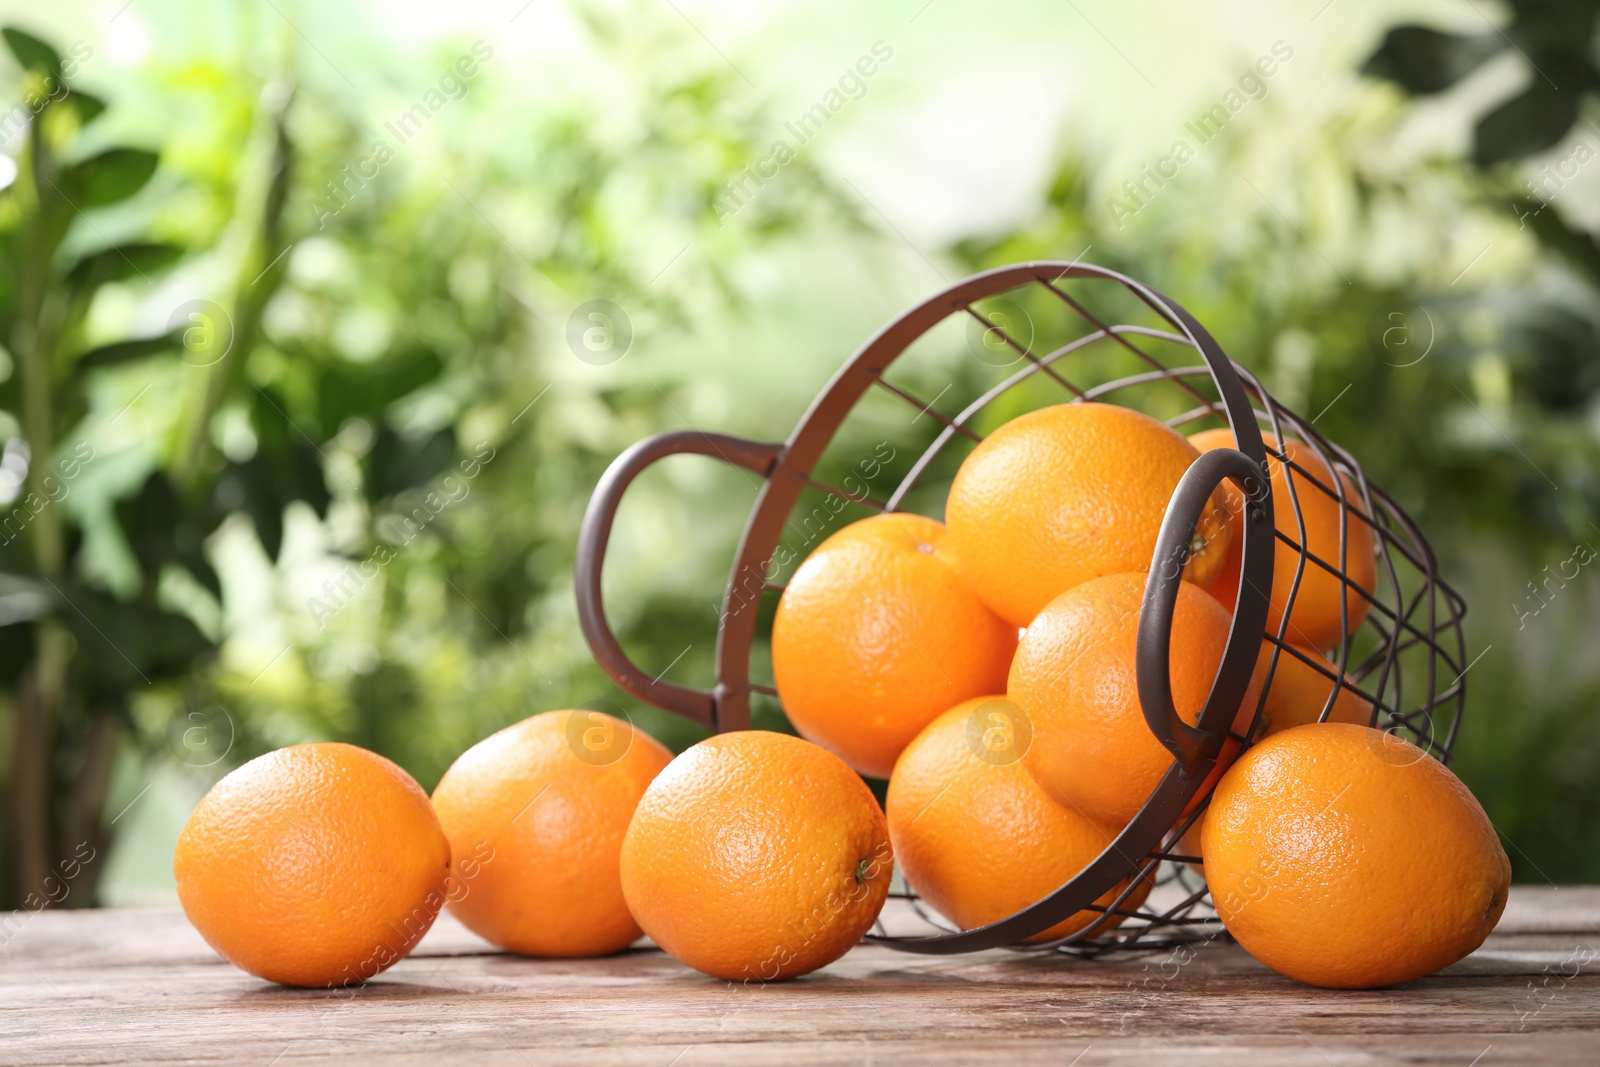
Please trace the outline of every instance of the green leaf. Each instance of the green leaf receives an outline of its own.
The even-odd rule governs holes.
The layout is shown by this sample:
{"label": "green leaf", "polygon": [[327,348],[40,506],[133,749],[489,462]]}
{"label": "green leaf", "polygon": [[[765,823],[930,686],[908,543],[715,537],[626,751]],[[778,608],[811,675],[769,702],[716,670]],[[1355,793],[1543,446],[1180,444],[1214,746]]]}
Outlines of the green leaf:
{"label": "green leaf", "polygon": [[186,675],[194,669],[200,659],[215,649],[188,618],[140,601],[122,601],[76,582],[60,581],[61,606],[55,610],[60,621],[75,636],[81,653],[74,660],[89,698],[113,702],[154,683]]}
{"label": "green leaf", "polygon": [[68,282],[75,287],[91,289],[103,284],[162,271],[178,260],[185,250],[180,246],[168,244],[139,242],[104,249],[86,256],[73,266],[67,276]]}
{"label": "green leaf", "polygon": [[62,77],[60,56],[53,47],[38,38],[13,27],[5,27],[0,33],[4,38],[7,46],[22,69],[40,71],[59,81]]}
{"label": "green leaf", "polygon": [[1565,307],[1550,305],[1540,307],[1512,330],[1511,357],[1525,377],[1529,390],[1542,408],[1548,411],[1580,416],[1600,389],[1600,361],[1593,357],[1597,345],[1596,326],[1590,318]]}
{"label": "green leaf", "polygon": [[282,509],[275,506],[274,501],[260,493],[252,493],[247,497],[245,511],[251,520],[264,551],[269,559],[276,561],[282,544],[283,526]]}
{"label": "green leaf", "polygon": [[319,515],[326,515],[331,499],[324,472],[322,455],[310,434],[320,434],[317,427],[292,423],[285,412],[286,398],[276,397],[257,387],[251,420],[258,439],[257,451],[248,461],[227,464],[214,483],[211,506],[218,516],[241,510],[252,519],[263,547],[270,558],[276,559],[282,543],[282,515],[287,504],[302,500]]}
{"label": "green leaf", "polygon": [[366,460],[368,497],[373,500],[383,499],[428,482],[454,462],[457,454],[457,446],[453,429],[447,428],[417,441],[403,438],[385,424],[379,428]]}
{"label": "green leaf", "polygon": [[341,426],[351,417],[361,417],[377,422],[392,403],[439,378],[444,373],[444,361],[438,353],[427,347],[403,347],[374,363],[358,365],[339,360],[325,362],[318,377],[316,391],[319,418],[323,426],[333,428]]}
{"label": "green leaf", "polygon": [[116,501],[115,508],[118,523],[129,548],[143,570],[152,574],[157,573],[163,564],[175,558],[176,548],[173,535],[174,526],[182,520],[181,501],[167,476],[160,471],[150,472],[138,494]]}
{"label": "green leaf", "polygon": [[220,599],[221,587],[219,577],[204,556],[204,542],[220,515],[210,511],[208,502],[200,501],[197,508],[179,495],[166,474],[157,470],[149,475],[139,492],[115,502],[115,515],[128,547],[143,572],[153,580],[167,564],[176,564],[187,570],[202,585]]}
{"label": "green leaf", "polygon": [[105,111],[107,105],[96,96],[73,88],[63,103],[77,109],[79,125],[87,125]]}
{"label": "green leaf", "polygon": [[157,154],[139,149],[117,148],[103,152],[72,167],[64,176],[70,187],[74,204],[79,209],[105,206],[123,201],[137,193],[153,175],[159,160]]}
{"label": "green leaf", "polygon": [[1440,92],[1452,86],[1504,46],[1501,38],[1493,33],[1471,36],[1447,34],[1421,26],[1407,25],[1391,29],[1380,46],[1363,65],[1362,73],[1396,82],[1412,94],[1423,95]]}
{"label": "green leaf", "polygon": [[1573,267],[1587,274],[1592,284],[1600,285],[1600,246],[1594,234],[1568,225],[1559,212],[1548,204],[1532,197],[1519,197],[1511,202],[1512,210],[1522,224],[1530,226],[1538,237],[1541,244],[1565,257]]}
{"label": "green leaf", "polygon": [[184,565],[191,575],[220,602],[223,596],[220,576],[203,554],[196,552],[184,558]]}
{"label": "green leaf", "polygon": [[1582,93],[1570,80],[1562,82],[1563,88],[1556,88],[1537,76],[1527,90],[1505,102],[1481,118],[1475,128],[1473,160],[1480,167],[1503,161],[1522,158],[1550,147],[1561,141],[1576,120]]}
{"label": "green leaf", "polygon": [[178,348],[182,342],[181,331],[152,337],[128,340],[104,345],[81,354],[77,360],[78,368],[85,369],[103,367],[138,359]]}

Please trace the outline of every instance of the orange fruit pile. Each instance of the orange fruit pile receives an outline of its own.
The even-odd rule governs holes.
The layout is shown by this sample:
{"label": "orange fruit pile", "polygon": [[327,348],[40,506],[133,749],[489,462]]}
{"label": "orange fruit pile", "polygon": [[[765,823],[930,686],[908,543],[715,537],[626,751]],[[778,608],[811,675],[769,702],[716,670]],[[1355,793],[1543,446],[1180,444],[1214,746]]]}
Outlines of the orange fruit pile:
{"label": "orange fruit pile", "polygon": [[[772,651],[778,694],[799,731],[873,777],[888,772],[887,825],[902,874],[924,901],[963,930],[995,923],[1051,895],[1098,858],[1120,852],[1117,840],[1175,764],[1147,724],[1136,681],[1138,633],[1148,569],[1171,495],[1201,451],[1234,445],[1227,429],[1184,437],[1145,415],[1112,405],[1073,402],[1028,413],[996,429],[971,452],[951,483],[944,528],[931,519],[885,514],[836,532],[806,560],[784,592],[774,624]],[[1282,455],[1270,468],[1277,535],[1268,627],[1285,630],[1282,648],[1264,635],[1254,676],[1172,837],[1215,888],[1262,871],[1240,873],[1238,857],[1280,833],[1286,842],[1318,825],[1299,799],[1268,796],[1212,839],[1198,806],[1247,771],[1232,768],[1250,739],[1298,737],[1307,780],[1343,783],[1355,765],[1315,763],[1317,739],[1345,729],[1373,738],[1377,708],[1330,655],[1365,618],[1376,583],[1373,532],[1355,483],[1302,442],[1268,440]],[[1224,481],[1196,527],[1174,604],[1168,662],[1173,706],[1181,720],[1195,725],[1209,698],[1227,645],[1240,578],[1244,495]],[[1409,968],[1436,969],[1474,947],[1494,921],[1449,863],[1468,859],[1494,870],[1499,847],[1481,833],[1459,837],[1437,888],[1446,906],[1484,921],[1457,936],[1423,930],[1397,905],[1389,919],[1435,947],[1398,970],[1350,971],[1349,983],[1388,981]],[[1298,885],[1298,901],[1324,897],[1340,878],[1348,898],[1399,899],[1406,887],[1382,861],[1358,862],[1358,840],[1350,853],[1273,868]],[[1241,921],[1267,963],[1312,982],[1325,980],[1289,951],[1277,951],[1326,920],[1314,907],[1223,909],[1224,922]],[[1035,940],[1110,930],[1141,905],[1148,883],[1126,892],[1138,864],[1124,859],[1126,875],[1078,915],[1050,914]],[[1392,783],[1374,787],[1365,811],[1403,826],[1406,788]],[[1470,796],[1439,764],[1429,763],[1443,793]],[[1473,820],[1454,809],[1441,822],[1465,825]],[[1006,625],[1022,628],[1014,650]],[[1292,795],[1293,774],[1278,781]]]}
{"label": "orange fruit pile", "polygon": [[[724,981],[763,982],[801,976],[835,961],[871,929],[886,901],[895,864],[925,902],[962,930],[991,925],[1051,897],[1094,863],[1109,873],[1092,903],[1066,894],[1038,911],[1031,941],[1105,933],[1141,911],[1156,872],[1141,843],[1119,839],[1175,765],[1147,723],[1137,684],[1139,622],[1155,543],[1174,488],[1201,451],[1233,445],[1227,430],[1183,437],[1150,417],[1108,404],[1072,403],[1031,412],[997,429],[970,453],[951,484],[946,524],[916,515],[885,514],[844,527],[822,542],[787,582],[773,621],[771,651],[778,694],[799,737],[754,729],[715,736],[676,756],[620,718],[581,710],[540,713],[484,739],[457,758],[430,798],[394,763],[347,744],[298,745],[254,760],[217,783],[187,822],[174,859],[181,902],[194,925],[220,953],[248,972],[285,984],[319,986],[365,981],[408,954],[445,906],[487,941],[520,955],[576,957],[615,953],[645,935],[686,965]],[[1316,986],[1367,987],[1405,982],[1450,964],[1482,943],[1505,905],[1510,867],[1487,816],[1460,781],[1423,750],[1372,728],[1379,708],[1330,656],[1365,617],[1376,582],[1372,532],[1353,482],[1298,441],[1274,442],[1275,564],[1268,623],[1253,678],[1191,801],[1167,836],[1181,860],[1201,870],[1225,927],[1264,964]],[[1197,724],[1225,656],[1240,579],[1242,494],[1225,482],[1192,539],[1173,608],[1168,663],[1173,707],[1181,721]],[[889,778],[884,809],[861,777]]]}

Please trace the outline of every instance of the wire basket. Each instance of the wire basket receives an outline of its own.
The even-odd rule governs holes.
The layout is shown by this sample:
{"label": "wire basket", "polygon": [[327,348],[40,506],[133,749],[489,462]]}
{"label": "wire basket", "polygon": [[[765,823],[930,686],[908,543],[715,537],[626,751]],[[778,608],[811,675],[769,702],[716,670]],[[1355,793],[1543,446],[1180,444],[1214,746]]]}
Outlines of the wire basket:
{"label": "wire basket", "polygon": [[[1137,634],[1136,678],[1145,720],[1174,761],[1143,806],[1098,858],[1051,894],[1010,917],[972,930],[957,930],[904,893],[931,928],[925,936],[890,936],[880,925],[869,938],[905,951],[945,954],[999,947],[1086,955],[1214,937],[1222,931],[1194,857],[1181,852],[1180,840],[1205,811],[1209,773],[1222,751],[1235,752],[1253,739],[1282,656],[1293,655],[1327,679],[1326,720],[1342,687],[1370,703],[1373,723],[1448,761],[1464,702],[1464,601],[1438,578],[1432,550],[1403,509],[1366,478],[1355,459],[1279,403],[1182,306],[1130,277],[1085,263],[1034,262],[995,269],[958,282],[901,315],[860,348],[818,396],[785,443],[766,443],[697,430],[662,432],[621,453],[598,483],[583,522],[575,565],[579,622],[598,662],[623,690],[644,701],[720,732],[749,728],[752,699],[777,697],[774,685],[752,676],[752,653],[772,614],[761,606],[784,589],[775,560],[804,496],[871,513],[936,508],[938,487],[981,436],[974,427],[1052,402],[1121,402],[1178,427],[1221,419],[1232,429],[1237,448],[1205,451],[1183,476],[1168,505],[1151,564]],[[637,474],[666,455],[696,453],[747,469],[764,479],[742,535],[722,602],[714,689],[691,689],[652,676],[630,661],[608,625],[601,594],[602,567],[619,501]],[[1243,491],[1241,578],[1229,636],[1212,689],[1195,726],[1180,720],[1173,707],[1167,667],[1172,619],[1183,563],[1213,492],[1226,478]],[[883,424],[883,405],[899,405],[914,422],[940,429],[890,494],[879,501],[858,476],[839,486],[824,479],[845,466],[830,455],[853,436],[850,421]],[[1294,551],[1290,605],[1308,573],[1337,580],[1342,622],[1354,603],[1366,611],[1328,662],[1290,647],[1288,607],[1275,630],[1267,627],[1275,562],[1284,563],[1283,544]],[[1321,558],[1306,548],[1305,493],[1337,502],[1340,532],[1337,559]],[[1349,578],[1351,528],[1369,527],[1377,579],[1371,593]],[[1056,942],[1025,940],[1084,910],[1101,913],[1091,924]],[[1250,729],[1240,731],[1235,720],[1264,646],[1260,692]],[[1338,474],[1330,481],[1268,443],[1296,441]],[[1277,530],[1273,511],[1286,507],[1296,520]],[[1287,493],[1275,488],[1270,473],[1285,464]],[[1126,889],[1107,907],[1094,903],[1126,880]],[[1135,887],[1153,879],[1157,889],[1135,904]],[[970,394],[959,408],[948,395],[957,385]],[[963,361],[952,375],[948,356],[954,349]]]}

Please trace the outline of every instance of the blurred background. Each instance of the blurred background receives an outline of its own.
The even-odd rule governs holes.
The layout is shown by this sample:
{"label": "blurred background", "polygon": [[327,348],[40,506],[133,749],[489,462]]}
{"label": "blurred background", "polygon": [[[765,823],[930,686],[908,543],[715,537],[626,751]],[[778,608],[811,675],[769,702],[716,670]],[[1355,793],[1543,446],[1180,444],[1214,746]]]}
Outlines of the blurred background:
{"label": "blurred background", "polygon": [[[459,751],[506,724],[553,707],[619,708],[676,748],[698,739],[693,728],[629,700],[593,665],[575,619],[572,570],[578,522],[597,478],[617,452],[651,432],[684,426],[781,439],[844,358],[896,313],[970,271],[1031,258],[1083,259],[1127,272],[1180,300],[1287,405],[1312,416],[1415,516],[1468,605],[1469,701],[1455,764],[1502,832],[1520,882],[1600,881],[1600,567],[1600,446],[1600,162],[1596,2],[1117,4],[1106,2],[567,0],[320,5],[291,0],[0,1],[0,355],[0,908],[172,903],[171,851],[186,815],[215,779],[264,750],[305,740],[346,739],[393,757],[430,789]],[[755,489],[735,473],[684,457],[643,476],[621,512],[606,580],[611,619],[637,663],[683,684],[708,684],[727,562]],[[898,421],[884,439],[896,478],[937,428]]]}

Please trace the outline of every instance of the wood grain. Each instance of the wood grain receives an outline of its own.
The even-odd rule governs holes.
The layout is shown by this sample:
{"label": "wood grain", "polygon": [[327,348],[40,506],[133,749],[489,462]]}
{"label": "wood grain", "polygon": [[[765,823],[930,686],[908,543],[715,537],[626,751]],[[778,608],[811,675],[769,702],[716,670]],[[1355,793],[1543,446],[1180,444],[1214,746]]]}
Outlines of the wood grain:
{"label": "wood grain", "polygon": [[740,987],[703,978],[648,947],[599,961],[541,961],[501,955],[446,916],[412,956],[361,989],[316,992],[284,989],[255,980],[218,959],[177,912],[124,910],[18,914],[0,924],[14,933],[0,949],[0,1064],[302,1064],[469,1065],[617,1064],[686,1067],[698,1064],[1008,1064],[1290,1064],[1294,1065],[1576,1063],[1600,1062],[1600,888],[1516,889],[1499,930],[1478,953],[1440,974],[1388,991],[1336,992],[1302,986],[1261,967],[1235,946],[1215,943],[1176,957],[1169,952],[1092,962],[994,952],[954,958],[922,957],[864,945],[814,976],[775,986]]}

